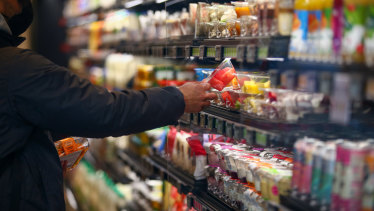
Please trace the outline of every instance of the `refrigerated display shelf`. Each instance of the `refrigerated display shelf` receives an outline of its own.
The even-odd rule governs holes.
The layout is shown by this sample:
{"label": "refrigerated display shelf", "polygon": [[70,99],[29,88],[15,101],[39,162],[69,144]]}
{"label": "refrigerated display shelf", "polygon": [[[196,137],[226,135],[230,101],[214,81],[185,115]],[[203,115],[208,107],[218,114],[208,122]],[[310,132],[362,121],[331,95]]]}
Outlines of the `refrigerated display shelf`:
{"label": "refrigerated display shelf", "polygon": [[[217,133],[235,138],[235,128],[231,131],[225,131],[225,122],[241,128],[248,127],[265,134],[276,135],[282,137],[284,144],[292,146],[295,139],[307,136],[325,140],[337,139],[342,138],[355,140],[366,139],[374,136],[374,132],[372,129],[374,126],[374,117],[373,112],[361,113],[352,114],[351,121],[346,125],[331,123],[329,120],[329,115],[325,113],[323,114],[313,114],[305,115],[304,118],[296,122],[290,122],[270,120],[242,112],[228,108],[212,105],[203,110],[202,113],[190,115],[190,119],[185,116],[180,121],[181,128],[185,129],[189,129],[195,132],[208,132]],[[222,125],[220,130],[217,121],[211,129],[205,115],[206,114],[216,120],[219,119]]]}
{"label": "refrigerated display shelf", "polygon": [[118,52],[131,53],[136,55],[160,57],[179,59],[194,57],[201,59],[213,59],[220,62],[223,58],[231,58],[235,59],[239,62],[253,63],[257,60],[283,61],[287,58],[288,52],[288,48],[290,37],[288,36],[260,37],[240,37],[228,39],[194,39],[192,35],[187,36],[177,37],[173,37],[166,39],[149,41],[131,42],[122,41],[121,43],[114,43],[103,46],[103,48],[116,48]]}
{"label": "refrigerated display shelf", "polygon": [[169,162],[165,159],[157,155],[151,155],[147,157],[146,156],[147,163],[148,162],[160,172],[163,178],[167,180],[177,188],[179,192],[186,194],[190,192],[194,192],[200,190],[205,190],[207,186],[207,182],[204,178],[204,180],[195,180],[190,174],[183,170],[175,166]]}
{"label": "refrigerated display shelf", "polygon": [[[135,162],[143,163],[146,162],[148,163],[148,170],[143,168],[138,168],[139,171],[147,171],[151,169],[152,172],[158,172],[161,174],[161,178],[168,181],[177,188],[179,192],[184,194],[188,194],[188,201],[189,207],[193,207],[198,210],[202,210],[206,211],[211,210],[239,210],[232,206],[208,192],[207,191],[207,180],[195,180],[192,175],[191,175],[185,171],[169,162],[164,158],[158,155],[152,155],[141,157],[134,157],[132,152],[131,154],[126,154],[130,152],[129,151],[124,151],[118,150],[118,156],[125,159],[138,160],[131,163],[136,166]],[[268,211],[269,210],[275,211],[280,210],[286,211],[290,209],[285,206],[289,204],[280,205],[272,202],[267,202]],[[296,203],[288,198],[284,200],[288,203]]]}
{"label": "refrigerated display shelf", "polygon": [[324,209],[320,209],[322,208],[318,206],[312,206],[308,203],[306,201],[302,201],[302,200],[291,197],[285,197],[281,196],[280,199],[281,203],[293,210],[297,210],[312,211],[329,210],[328,208]]}
{"label": "refrigerated display shelf", "polygon": [[133,153],[128,150],[125,151],[121,150],[117,150],[117,155],[121,160],[122,161],[132,169],[135,173],[144,178],[149,178],[153,177],[153,172],[152,167],[150,164],[145,158],[135,154],[136,153]]}
{"label": "refrigerated display shelf", "polygon": [[189,194],[187,199],[188,207],[196,209],[198,211],[211,211],[222,210],[233,211],[237,209],[235,209],[209,193],[205,192],[198,192],[200,193],[193,194]]}
{"label": "refrigerated display shelf", "polygon": [[207,186],[207,180],[195,180],[193,177],[183,170],[166,161],[165,159],[157,155],[151,155],[145,159],[149,162],[163,174],[165,179],[175,186],[180,192],[185,194],[192,193],[193,195],[193,199],[199,203],[194,203],[192,202],[191,206],[198,210],[203,210],[198,208],[200,208],[204,207],[204,210],[235,210],[235,209],[221,200],[210,194],[206,192]]}

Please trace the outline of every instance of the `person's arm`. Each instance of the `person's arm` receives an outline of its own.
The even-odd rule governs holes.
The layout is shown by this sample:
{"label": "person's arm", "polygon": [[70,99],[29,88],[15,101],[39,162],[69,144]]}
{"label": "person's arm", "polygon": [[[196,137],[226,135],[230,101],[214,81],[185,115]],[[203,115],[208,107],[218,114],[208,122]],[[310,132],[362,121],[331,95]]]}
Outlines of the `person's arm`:
{"label": "person's arm", "polygon": [[9,76],[9,87],[10,101],[13,105],[16,113],[21,117],[32,124],[50,131],[75,136],[94,137],[117,136],[138,132],[170,124],[175,124],[184,111],[196,111],[200,108],[193,108],[190,103],[186,107],[184,98],[195,103],[200,100],[197,106],[203,106],[208,98],[212,98],[212,95],[206,95],[204,90],[200,87],[196,87],[197,92],[194,97],[182,90],[186,88],[181,87],[181,91],[174,87],[154,88],[141,91],[126,90],[122,92],[109,92],[104,88],[92,85],[88,80],[81,79],[69,71],[30,51],[22,51],[18,59],[17,70]]}

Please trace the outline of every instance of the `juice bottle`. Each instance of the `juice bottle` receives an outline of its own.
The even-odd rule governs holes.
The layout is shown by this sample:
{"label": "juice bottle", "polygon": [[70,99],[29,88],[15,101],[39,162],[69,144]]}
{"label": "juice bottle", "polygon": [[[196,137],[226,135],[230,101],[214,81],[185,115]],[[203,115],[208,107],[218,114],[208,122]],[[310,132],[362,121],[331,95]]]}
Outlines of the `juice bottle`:
{"label": "juice bottle", "polygon": [[364,46],[363,44],[365,32],[365,25],[367,14],[368,0],[344,0],[344,16],[345,20],[344,29],[344,36],[342,46],[342,50],[343,62],[348,64],[355,63],[364,63]]}
{"label": "juice bottle", "polygon": [[307,46],[308,44],[307,56],[308,60],[316,60],[318,54],[319,48],[320,31],[322,16],[322,5],[324,0],[309,0],[308,9],[308,19]]}
{"label": "juice bottle", "polygon": [[293,20],[294,8],[293,1],[291,0],[281,0],[279,1],[278,18],[278,31],[280,35],[284,36],[288,36],[291,34],[292,30],[292,24]]}
{"label": "juice bottle", "polygon": [[310,1],[308,0],[296,0],[294,9],[295,7],[294,17],[291,36],[291,40],[289,52],[289,57],[297,59],[301,58],[305,56],[307,52],[307,45],[308,23],[308,6]]}
{"label": "juice bottle", "polygon": [[338,63],[341,63],[342,57],[341,59],[341,54],[343,31],[344,25],[343,6],[343,0],[334,0],[333,7],[332,23],[333,39],[333,60]]}
{"label": "juice bottle", "polygon": [[369,2],[368,11],[368,12],[366,20],[366,26],[365,45],[365,53],[366,65],[370,67],[374,67],[374,1],[372,0]]}
{"label": "juice bottle", "polygon": [[322,12],[321,27],[320,31],[319,48],[319,59],[323,60],[324,61],[331,61],[332,51],[332,45],[333,37],[332,24],[333,0],[324,0],[326,1],[322,1]]}
{"label": "juice bottle", "polygon": [[239,18],[243,16],[247,16],[251,15],[250,10],[249,3],[247,2],[231,2],[233,3],[235,7],[235,11],[237,15],[238,19]]}

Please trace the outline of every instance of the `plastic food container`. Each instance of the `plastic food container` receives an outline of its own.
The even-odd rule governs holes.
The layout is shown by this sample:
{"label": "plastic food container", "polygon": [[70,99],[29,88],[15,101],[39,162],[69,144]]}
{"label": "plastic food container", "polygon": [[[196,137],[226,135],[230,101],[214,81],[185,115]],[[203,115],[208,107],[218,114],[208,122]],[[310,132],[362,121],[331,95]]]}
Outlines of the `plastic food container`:
{"label": "plastic food container", "polygon": [[251,15],[250,8],[248,2],[232,2],[232,3],[235,7],[235,11],[237,15],[238,19],[239,18],[243,16],[247,16]]}
{"label": "plastic food container", "polygon": [[66,165],[67,170],[70,170],[76,167],[87,151],[89,147],[89,143],[87,139],[85,138],[75,137],[71,137],[73,138],[68,138],[55,142],[55,146],[59,155],[61,163],[65,165]]}
{"label": "plastic food container", "polygon": [[213,88],[218,90],[221,91],[235,78],[236,78],[236,73],[235,69],[232,64],[230,60],[231,59],[225,59],[214,71],[207,79],[207,81],[212,87]]}
{"label": "plastic food container", "polygon": [[239,84],[241,88],[243,93],[258,95],[264,93],[263,88],[270,88],[270,77],[266,75],[256,74],[236,74],[237,78],[238,78]]}

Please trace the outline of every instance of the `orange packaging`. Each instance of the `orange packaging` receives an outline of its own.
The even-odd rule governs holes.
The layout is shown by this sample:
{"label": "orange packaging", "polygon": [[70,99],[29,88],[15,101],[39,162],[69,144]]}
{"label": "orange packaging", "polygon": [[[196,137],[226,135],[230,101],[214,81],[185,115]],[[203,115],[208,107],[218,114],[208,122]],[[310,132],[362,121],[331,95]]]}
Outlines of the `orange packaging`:
{"label": "orange packaging", "polygon": [[80,161],[89,148],[89,144],[87,139],[85,138],[74,137],[72,138],[68,138],[55,142],[55,146],[60,158],[61,163],[66,163],[66,167],[68,171],[74,168]]}

